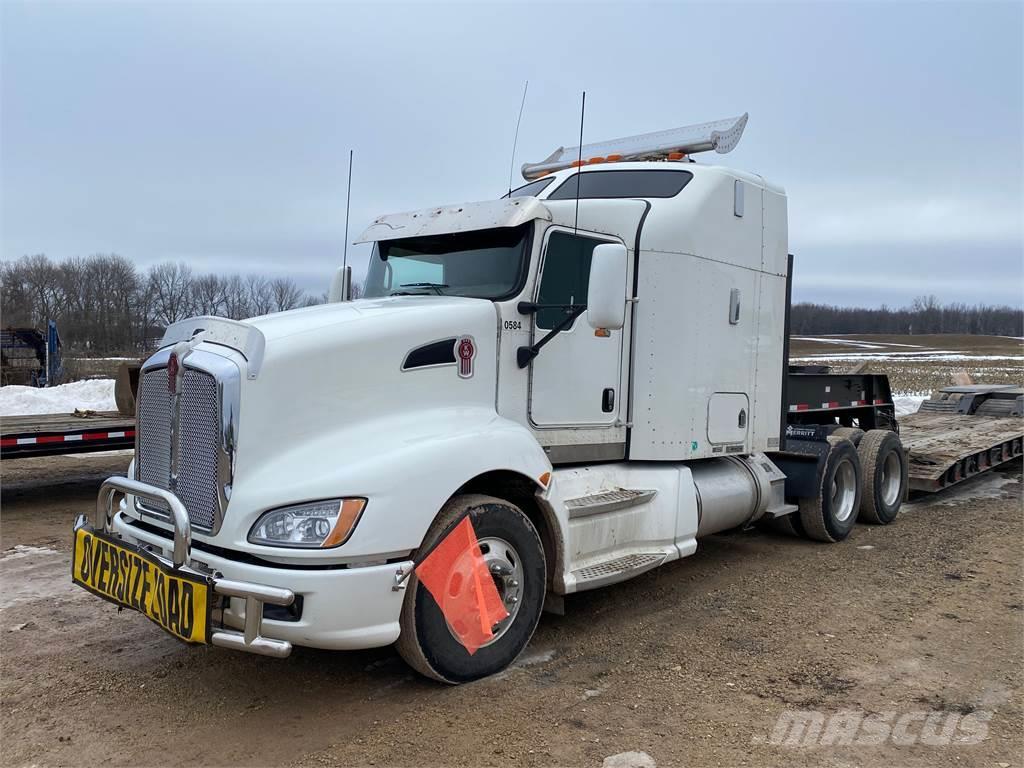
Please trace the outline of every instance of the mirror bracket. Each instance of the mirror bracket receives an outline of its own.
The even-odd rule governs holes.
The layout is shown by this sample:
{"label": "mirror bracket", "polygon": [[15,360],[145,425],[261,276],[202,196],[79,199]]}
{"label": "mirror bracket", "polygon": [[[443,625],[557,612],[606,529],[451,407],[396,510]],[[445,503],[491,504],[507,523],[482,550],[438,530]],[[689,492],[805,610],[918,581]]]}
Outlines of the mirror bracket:
{"label": "mirror bracket", "polygon": [[524,314],[529,312],[523,312],[523,305],[531,304],[533,313],[539,309],[556,308],[565,308],[566,316],[540,340],[529,346],[520,346],[517,350],[517,363],[519,368],[525,368],[538,355],[540,350],[561,331],[567,328],[587,309],[587,305],[544,305],[525,302],[520,302],[519,307],[520,312]]}

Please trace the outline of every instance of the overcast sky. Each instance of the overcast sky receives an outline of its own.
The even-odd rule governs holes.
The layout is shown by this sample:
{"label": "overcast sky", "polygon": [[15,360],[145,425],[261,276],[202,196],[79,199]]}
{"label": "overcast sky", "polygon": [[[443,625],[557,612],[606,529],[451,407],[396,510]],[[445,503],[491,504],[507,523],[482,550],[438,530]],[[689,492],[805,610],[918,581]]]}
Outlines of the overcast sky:
{"label": "overcast sky", "polygon": [[[355,149],[351,240],[376,214],[499,196],[507,186],[512,139],[524,81],[530,82],[515,164],[542,159],[558,146],[577,143],[580,91],[587,90],[586,142],[750,112],[746,135],[725,162],[783,184],[789,195],[791,250],[797,255],[794,298],[843,304],[900,305],[925,292],[947,301],[1021,304],[1024,289],[1023,4],[821,3],[798,5],[532,5],[156,3],[2,3],[0,128],[3,259],[41,252],[55,258],[115,251],[145,266],[169,259],[189,262],[197,271],[290,274],[306,289],[324,291],[342,254],[348,149]],[[366,250],[349,248],[350,257],[365,262]]]}

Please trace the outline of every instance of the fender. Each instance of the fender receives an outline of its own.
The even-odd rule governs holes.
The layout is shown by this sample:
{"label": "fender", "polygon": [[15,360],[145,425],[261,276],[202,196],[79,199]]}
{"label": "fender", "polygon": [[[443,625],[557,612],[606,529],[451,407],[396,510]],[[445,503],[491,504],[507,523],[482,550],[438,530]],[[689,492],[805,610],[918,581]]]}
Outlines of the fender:
{"label": "fender", "polygon": [[[267,455],[261,463],[245,462],[235,478],[234,489],[217,544],[280,562],[341,562],[354,558],[401,557],[418,547],[441,507],[464,483],[483,473],[502,470],[511,471],[532,479],[541,488],[539,477],[552,469],[544,451],[526,427],[499,416],[491,406],[447,407],[419,410],[414,420],[400,414],[366,419],[317,435],[308,441],[292,443]],[[368,503],[350,541],[332,550],[292,550],[248,544],[247,534],[260,515],[269,509],[311,500],[346,496],[367,497]]]}

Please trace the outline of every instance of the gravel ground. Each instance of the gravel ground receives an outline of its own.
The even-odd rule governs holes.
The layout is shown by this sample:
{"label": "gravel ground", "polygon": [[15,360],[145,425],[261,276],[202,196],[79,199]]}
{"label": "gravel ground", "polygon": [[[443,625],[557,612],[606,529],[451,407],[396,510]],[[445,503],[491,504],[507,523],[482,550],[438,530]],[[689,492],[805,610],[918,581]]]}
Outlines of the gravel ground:
{"label": "gravel ground", "polygon": [[[659,765],[1014,766],[1024,764],[1024,714],[1021,701],[1024,615],[1021,464],[1011,464],[941,495],[908,505],[897,523],[887,529],[861,526],[840,545],[813,544],[756,530],[705,540],[698,554],[624,584],[569,598],[565,617],[546,615],[525,655],[507,673],[458,689],[432,684],[413,675],[390,649],[341,654],[299,649],[284,662],[179,644],[137,614],[118,610],[69,584],[70,529],[74,514],[92,503],[100,479],[125,470],[129,456],[123,453],[4,462],[0,570],[0,761],[6,765],[207,765],[600,766],[607,757],[641,750]],[[822,735],[782,745],[776,721],[788,711],[814,711],[828,723]],[[885,725],[880,738],[871,738],[863,717]]]}

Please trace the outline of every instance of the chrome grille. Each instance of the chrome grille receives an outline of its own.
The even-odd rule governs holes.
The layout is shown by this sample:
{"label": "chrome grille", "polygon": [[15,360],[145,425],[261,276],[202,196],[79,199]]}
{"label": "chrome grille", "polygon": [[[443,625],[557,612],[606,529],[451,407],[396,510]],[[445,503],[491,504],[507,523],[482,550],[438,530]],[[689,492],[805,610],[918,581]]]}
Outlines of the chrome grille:
{"label": "chrome grille", "polygon": [[[176,492],[188,512],[192,525],[199,529],[212,530],[219,505],[219,409],[217,380],[208,373],[186,367],[182,380],[180,398],[178,477]],[[137,476],[140,481],[165,489],[170,486],[172,397],[168,391],[166,367],[145,371],[139,385],[138,412],[138,449],[136,458]],[[167,514],[167,506],[155,504],[145,507],[159,514]]]}

